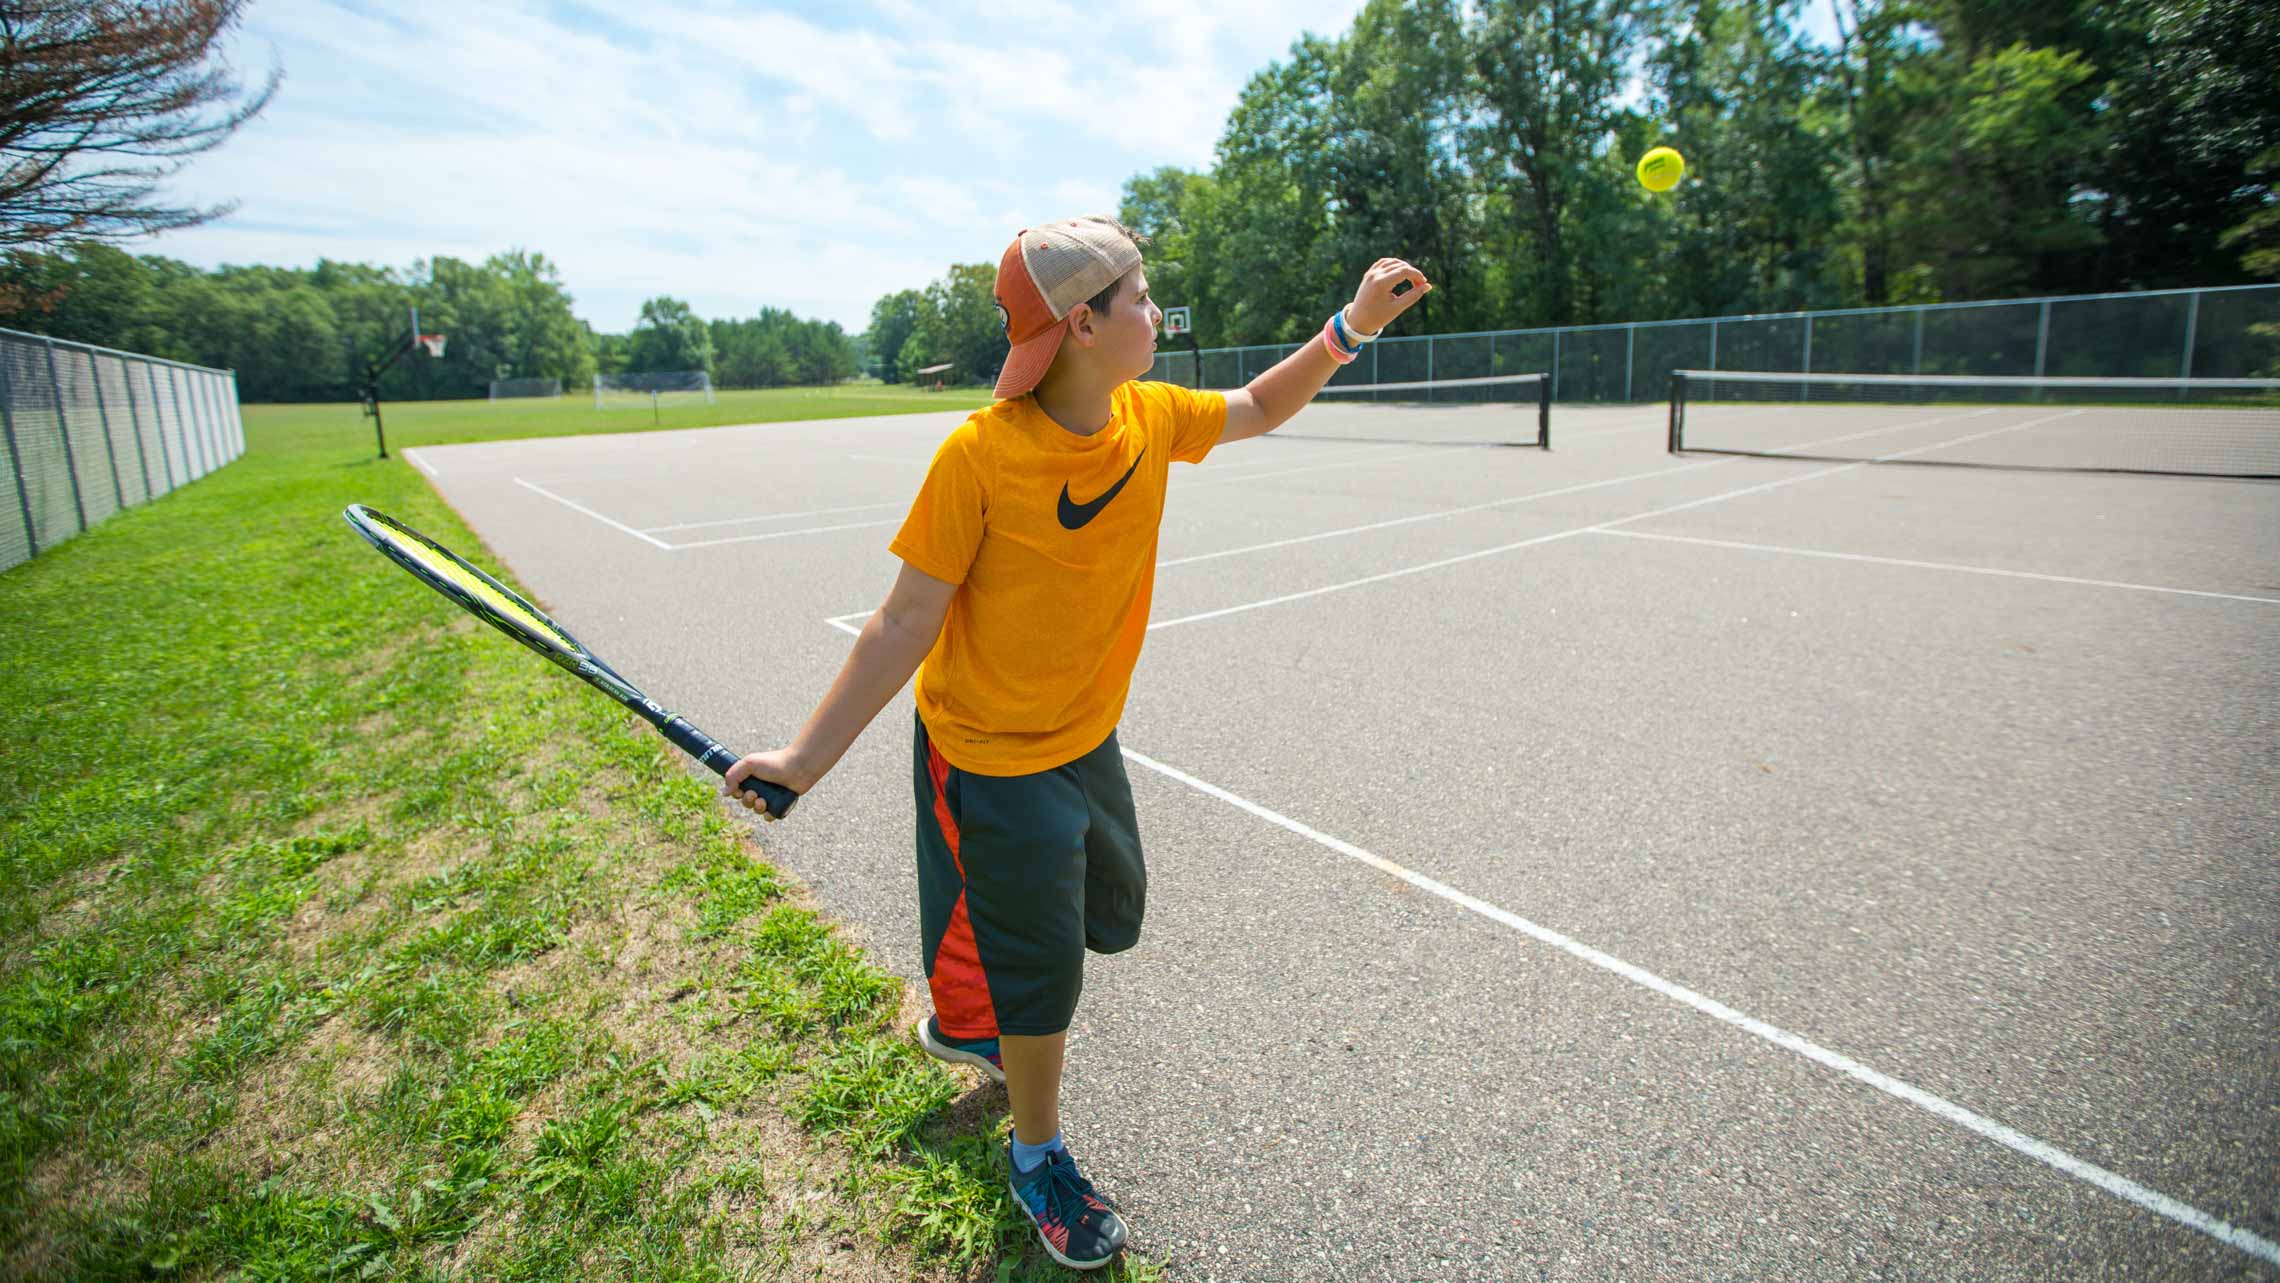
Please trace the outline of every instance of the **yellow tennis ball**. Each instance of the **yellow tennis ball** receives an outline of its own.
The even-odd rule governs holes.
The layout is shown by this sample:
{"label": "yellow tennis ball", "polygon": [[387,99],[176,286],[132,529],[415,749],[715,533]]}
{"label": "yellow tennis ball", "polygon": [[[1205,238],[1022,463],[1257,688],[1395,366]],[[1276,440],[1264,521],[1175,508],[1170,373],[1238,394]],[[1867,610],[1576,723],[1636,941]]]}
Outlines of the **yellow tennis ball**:
{"label": "yellow tennis ball", "polygon": [[1684,173],[1685,163],[1679,152],[1669,146],[1659,146],[1647,152],[1638,162],[1635,174],[1642,185],[1655,192],[1667,192],[1679,182]]}

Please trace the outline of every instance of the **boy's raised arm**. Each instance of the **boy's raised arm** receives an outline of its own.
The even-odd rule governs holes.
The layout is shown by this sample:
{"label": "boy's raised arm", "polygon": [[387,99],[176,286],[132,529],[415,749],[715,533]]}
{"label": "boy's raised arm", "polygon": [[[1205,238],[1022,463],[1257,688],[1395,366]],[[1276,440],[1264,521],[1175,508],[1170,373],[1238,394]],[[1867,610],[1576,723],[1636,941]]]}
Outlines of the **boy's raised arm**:
{"label": "boy's raised arm", "polygon": [[[1259,436],[1280,426],[1312,400],[1343,362],[1332,354],[1331,338],[1323,337],[1303,345],[1289,357],[1257,376],[1244,388],[1227,393],[1228,414],[1218,442],[1223,443]],[[1384,258],[1367,270],[1351,304],[1341,312],[1341,323],[1372,338],[1433,288],[1429,280],[1415,267],[1400,259]],[[1405,281],[1412,287],[1405,293],[1394,293]]]}

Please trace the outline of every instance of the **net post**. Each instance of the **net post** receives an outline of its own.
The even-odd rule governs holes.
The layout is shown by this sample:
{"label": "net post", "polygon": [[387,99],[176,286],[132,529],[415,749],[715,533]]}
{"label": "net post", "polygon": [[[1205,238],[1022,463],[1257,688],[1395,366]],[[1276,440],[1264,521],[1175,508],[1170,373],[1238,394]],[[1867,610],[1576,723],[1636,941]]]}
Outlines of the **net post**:
{"label": "net post", "polygon": [[1548,376],[1540,376],[1538,383],[1539,447],[1548,451],[1551,447],[1551,436],[1550,419],[1551,403],[1550,384]]}
{"label": "net post", "polygon": [[1674,370],[1671,374],[1668,436],[1668,452],[1675,454],[1681,452],[1682,409],[1684,396],[1685,376],[1683,372]]}

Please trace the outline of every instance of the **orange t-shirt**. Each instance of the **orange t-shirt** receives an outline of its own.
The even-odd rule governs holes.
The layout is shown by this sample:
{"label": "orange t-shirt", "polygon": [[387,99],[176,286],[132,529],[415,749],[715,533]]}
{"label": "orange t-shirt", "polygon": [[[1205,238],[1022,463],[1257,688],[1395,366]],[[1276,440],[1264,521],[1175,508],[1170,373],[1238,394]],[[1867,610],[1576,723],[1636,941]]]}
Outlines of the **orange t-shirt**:
{"label": "orange t-shirt", "polygon": [[1018,775],[1051,769],[1080,757],[1105,741],[1120,719],[1145,632],[1170,462],[1201,462],[1219,438],[1227,416],[1225,396],[1154,381],[1134,381],[1114,390],[1110,423],[1089,437],[1069,432],[1043,413],[1029,395],[999,402],[972,415],[945,439],[890,551],[934,578],[959,585],[940,633],[917,675],[915,700],[932,742],[953,766],[981,775]]}

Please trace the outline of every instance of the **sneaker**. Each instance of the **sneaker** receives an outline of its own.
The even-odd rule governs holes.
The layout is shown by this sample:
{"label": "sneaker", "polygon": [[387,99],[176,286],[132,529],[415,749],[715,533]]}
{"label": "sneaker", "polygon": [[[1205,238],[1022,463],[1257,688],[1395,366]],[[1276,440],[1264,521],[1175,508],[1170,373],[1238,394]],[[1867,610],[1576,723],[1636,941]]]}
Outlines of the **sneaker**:
{"label": "sneaker", "polygon": [[1009,1186],[1015,1201],[1032,1220],[1048,1253],[1063,1266],[1080,1270],[1093,1270],[1106,1264],[1126,1246],[1127,1232],[1120,1218],[1079,1172],[1074,1160],[1065,1149],[1052,1150],[1038,1166],[1024,1173],[1012,1167],[1009,1141]]}
{"label": "sneaker", "polygon": [[996,1038],[967,1041],[952,1039],[942,1033],[935,1017],[930,1015],[919,1028],[919,1039],[924,1050],[935,1058],[949,1063],[969,1065],[979,1069],[992,1081],[1002,1085],[1005,1081],[999,1044]]}

